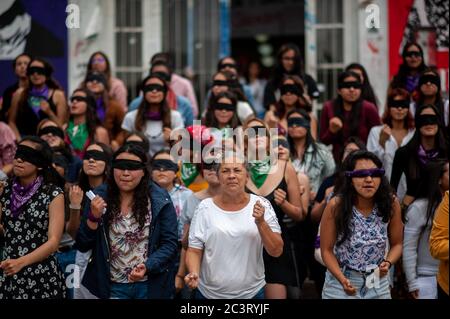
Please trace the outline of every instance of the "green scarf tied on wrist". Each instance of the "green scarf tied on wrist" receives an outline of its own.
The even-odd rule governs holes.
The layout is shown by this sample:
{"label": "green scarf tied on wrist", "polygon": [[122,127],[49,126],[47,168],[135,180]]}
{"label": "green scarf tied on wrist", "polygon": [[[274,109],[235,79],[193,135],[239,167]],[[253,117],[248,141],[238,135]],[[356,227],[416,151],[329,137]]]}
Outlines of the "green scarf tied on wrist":
{"label": "green scarf tied on wrist", "polygon": [[250,176],[252,181],[258,189],[262,186],[267,178],[269,172],[271,168],[270,163],[270,159],[268,156],[266,159],[262,160],[258,160],[250,161],[249,164],[249,170]]}
{"label": "green scarf tied on wrist", "polygon": [[181,167],[181,179],[185,186],[188,187],[196,178],[199,174],[199,171],[196,164],[190,163],[183,163]]}

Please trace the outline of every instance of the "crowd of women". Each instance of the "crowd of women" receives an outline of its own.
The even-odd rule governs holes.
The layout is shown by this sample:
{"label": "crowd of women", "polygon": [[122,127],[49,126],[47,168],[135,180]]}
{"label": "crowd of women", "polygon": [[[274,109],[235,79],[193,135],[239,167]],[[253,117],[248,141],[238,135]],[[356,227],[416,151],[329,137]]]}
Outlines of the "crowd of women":
{"label": "crowd of women", "polygon": [[[125,83],[114,77],[108,57],[102,51],[91,54],[84,79],[68,98],[53,76],[53,67],[45,60],[22,54],[12,62],[17,81],[3,93],[0,121],[0,298],[110,298],[115,299],[188,298],[301,299],[306,278],[314,280],[316,293],[324,298],[379,298],[448,299],[448,201],[449,177],[448,148],[449,102],[442,95],[440,74],[426,64],[421,46],[410,42],[403,48],[403,63],[389,85],[386,96],[376,98],[364,66],[353,62],[338,76],[336,98],[325,102],[318,118],[313,107],[320,94],[313,78],[304,72],[299,47],[287,43],[279,49],[273,75],[267,82],[258,78],[259,64],[253,62],[242,79],[232,56],[220,59],[202,108],[198,106],[191,82],[175,73],[169,53],[154,54],[149,72],[140,85],[140,95],[128,104]],[[177,149],[176,132],[183,132],[188,146]]]}

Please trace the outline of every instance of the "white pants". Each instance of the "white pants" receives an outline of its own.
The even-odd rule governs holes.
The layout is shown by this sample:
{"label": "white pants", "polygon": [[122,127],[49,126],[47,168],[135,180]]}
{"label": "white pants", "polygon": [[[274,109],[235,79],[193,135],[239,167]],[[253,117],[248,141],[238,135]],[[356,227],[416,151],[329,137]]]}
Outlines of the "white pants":
{"label": "white pants", "polygon": [[97,297],[90,293],[88,289],[81,284],[82,279],[86,270],[88,262],[91,256],[92,252],[90,249],[88,252],[83,252],[85,253],[78,251],[76,253],[75,264],[79,267],[80,271],[80,284],[79,288],[74,288],[74,299],[98,299]]}
{"label": "white pants", "polygon": [[437,299],[437,283],[436,276],[418,276],[417,280],[419,287],[419,294],[418,299]]}

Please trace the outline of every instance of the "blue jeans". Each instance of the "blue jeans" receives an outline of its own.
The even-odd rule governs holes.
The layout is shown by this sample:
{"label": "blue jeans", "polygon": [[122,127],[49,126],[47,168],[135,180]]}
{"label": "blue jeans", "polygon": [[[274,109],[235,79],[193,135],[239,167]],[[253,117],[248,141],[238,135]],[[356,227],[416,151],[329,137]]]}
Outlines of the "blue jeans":
{"label": "blue jeans", "polygon": [[[250,299],[265,299],[264,291],[264,287],[262,288],[261,288],[253,298]],[[194,294],[194,299],[200,299],[198,300],[204,299],[208,299],[198,290],[200,289],[195,289]]]}
{"label": "blue jeans", "polygon": [[[67,280],[68,276],[72,274],[73,269],[68,268],[69,265],[75,265],[75,261],[76,251],[75,249],[72,249],[66,252],[56,252],[55,254],[56,260],[57,258],[58,265],[63,274],[64,274],[65,280]],[[67,289],[67,295],[68,299],[73,299],[73,287],[66,287]]]}
{"label": "blue jeans", "polygon": [[342,285],[327,269],[326,273],[325,280],[322,292],[322,299],[391,299],[388,275],[386,275],[374,281],[370,281],[369,284],[366,284],[366,278],[371,275],[362,273],[343,267],[342,271],[344,275],[351,283],[356,290],[356,294],[352,296],[346,294]]}
{"label": "blue jeans", "polygon": [[146,280],[142,282],[128,283],[119,283],[111,282],[110,291],[110,299],[148,299],[148,284]]}

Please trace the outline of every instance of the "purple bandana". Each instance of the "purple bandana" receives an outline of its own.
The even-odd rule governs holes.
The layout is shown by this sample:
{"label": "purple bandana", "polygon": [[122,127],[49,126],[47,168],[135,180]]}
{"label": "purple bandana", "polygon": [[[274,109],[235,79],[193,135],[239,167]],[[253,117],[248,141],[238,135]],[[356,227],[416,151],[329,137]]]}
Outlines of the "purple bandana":
{"label": "purple bandana", "polygon": [[154,112],[148,111],[146,114],[146,118],[149,120],[157,121],[161,121],[162,120],[161,113],[159,112]]}
{"label": "purple bandana", "polygon": [[105,113],[105,107],[104,102],[102,97],[101,97],[96,100],[97,107],[96,108],[97,117],[101,120],[100,121],[103,123],[105,119],[106,114]]}
{"label": "purple bandana", "polygon": [[21,186],[17,178],[14,179],[12,187],[11,204],[10,208],[12,216],[15,218],[22,212],[23,207],[37,191],[42,184],[43,180],[42,176],[38,176],[30,185],[26,186]]}
{"label": "purple bandana", "polygon": [[421,163],[425,165],[426,164],[430,161],[438,156],[438,151],[434,150],[431,150],[427,151],[422,147],[424,146],[420,145],[418,151],[418,157]]}
{"label": "purple bandana", "polygon": [[29,96],[28,100],[29,104],[36,115],[39,115],[40,107],[41,100],[47,100],[48,98],[49,89],[47,85],[45,85],[42,89],[38,89],[34,87],[33,86],[29,92]]}

